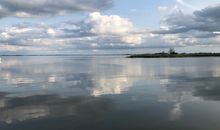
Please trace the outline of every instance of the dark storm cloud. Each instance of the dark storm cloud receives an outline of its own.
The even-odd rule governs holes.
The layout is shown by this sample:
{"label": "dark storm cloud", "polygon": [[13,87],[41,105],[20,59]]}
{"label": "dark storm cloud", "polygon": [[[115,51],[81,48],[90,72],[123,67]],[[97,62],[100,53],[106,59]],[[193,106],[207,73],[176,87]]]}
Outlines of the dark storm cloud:
{"label": "dark storm cloud", "polygon": [[210,6],[204,9],[199,11],[195,11],[194,14],[198,17],[202,17],[218,20],[220,20],[220,13],[219,15],[220,9],[220,4],[214,6]]}
{"label": "dark storm cloud", "polygon": [[112,6],[112,0],[54,0],[28,0],[30,1],[24,0],[1,0],[0,3],[0,17],[14,16],[19,17],[38,17],[48,15],[60,15],[68,13],[83,12],[87,12],[100,11],[108,9]]}
{"label": "dark storm cloud", "polygon": [[[216,5],[214,6],[210,6],[202,10],[196,11],[193,14],[189,15],[184,14],[181,10],[179,10],[168,16],[162,21],[165,25],[167,28],[163,30],[156,31],[153,33],[162,34],[172,34],[185,33],[191,31],[209,32],[211,33],[220,31],[220,13],[219,15],[220,9],[220,5]],[[210,37],[214,37],[216,35],[209,35]]]}

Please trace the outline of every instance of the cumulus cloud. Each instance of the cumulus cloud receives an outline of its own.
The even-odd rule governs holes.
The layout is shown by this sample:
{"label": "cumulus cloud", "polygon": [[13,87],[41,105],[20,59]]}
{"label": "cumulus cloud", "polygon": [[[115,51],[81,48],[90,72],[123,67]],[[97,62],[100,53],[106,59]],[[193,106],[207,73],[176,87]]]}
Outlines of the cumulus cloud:
{"label": "cumulus cloud", "polygon": [[121,16],[116,15],[112,15],[108,16],[102,15],[98,12],[95,12],[90,14],[88,20],[87,18],[86,23],[91,24],[92,26],[91,31],[92,33],[107,34],[117,34],[121,35],[122,34],[126,34],[132,32],[134,29],[133,24],[127,19],[119,17]]}
{"label": "cumulus cloud", "polygon": [[28,51],[36,49],[37,50],[42,49],[46,51],[60,51],[64,50],[85,49],[110,49],[129,48],[134,46],[139,47],[148,39],[152,37],[149,32],[149,31],[136,28],[133,24],[129,19],[123,18],[117,15],[103,15],[98,12],[93,12],[88,15],[88,17],[81,21],[77,22],[69,21],[55,26],[44,24],[22,24],[4,28],[0,30],[0,43],[3,48],[8,51],[15,51],[26,50]]}
{"label": "cumulus cloud", "polygon": [[54,0],[27,0],[1,0],[0,3],[0,17],[16,16],[17,17],[39,17],[47,15],[63,15],[67,13],[82,12],[88,12],[99,11],[109,9],[112,5],[112,0]]}
{"label": "cumulus cloud", "polygon": [[63,31],[62,36],[64,38],[72,38],[83,39],[84,42],[86,38],[89,39],[93,43],[97,44],[98,43],[103,45],[108,43],[108,44],[112,46],[112,45],[133,44],[141,44],[148,35],[149,35],[148,32],[135,28],[133,24],[130,20],[121,17],[117,15],[103,15],[98,12],[94,12],[89,14],[88,18],[80,22],[75,23],[71,22],[67,22],[66,24],[62,26],[61,30]]}
{"label": "cumulus cloud", "polygon": [[121,42],[129,43],[134,44],[138,44],[142,43],[142,36],[139,34],[133,34],[136,33],[138,31],[128,19],[120,17],[121,16],[115,15],[109,15],[111,16],[102,15],[98,12],[94,12],[89,15],[89,17],[84,23],[88,24],[90,27],[90,33],[101,35],[112,35],[116,36],[121,37]]}

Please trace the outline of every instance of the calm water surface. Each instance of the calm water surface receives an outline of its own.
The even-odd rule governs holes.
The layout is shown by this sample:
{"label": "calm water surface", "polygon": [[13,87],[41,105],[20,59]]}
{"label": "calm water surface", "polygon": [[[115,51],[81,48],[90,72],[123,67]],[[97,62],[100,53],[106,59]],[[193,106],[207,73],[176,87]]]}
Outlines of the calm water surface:
{"label": "calm water surface", "polygon": [[220,58],[200,58],[166,59],[127,59],[121,56],[85,57],[65,56],[67,57],[2,57],[0,64],[0,130],[220,130]]}

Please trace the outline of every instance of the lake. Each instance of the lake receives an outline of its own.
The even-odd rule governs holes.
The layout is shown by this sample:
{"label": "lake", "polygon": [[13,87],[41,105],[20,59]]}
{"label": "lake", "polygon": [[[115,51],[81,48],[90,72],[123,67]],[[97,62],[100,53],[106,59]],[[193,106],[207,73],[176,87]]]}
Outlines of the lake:
{"label": "lake", "polygon": [[202,58],[146,59],[129,59],[122,56],[32,56],[12,57],[2,57],[0,64],[0,129],[3,130],[187,130],[220,130],[220,58]]}

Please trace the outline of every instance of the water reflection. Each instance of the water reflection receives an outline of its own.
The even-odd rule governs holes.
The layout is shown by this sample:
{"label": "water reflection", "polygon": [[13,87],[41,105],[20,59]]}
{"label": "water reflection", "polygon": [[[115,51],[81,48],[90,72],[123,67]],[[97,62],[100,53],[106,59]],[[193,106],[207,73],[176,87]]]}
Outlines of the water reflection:
{"label": "water reflection", "polygon": [[[78,61],[71,61],[67,58],[57,58],[54,60],[48,59],[51,57],[36,57],[32,58],[26,57],[14,57],[5,59],[1,66],[1,72],[0,74],[2,86],[1,89],[4,91],[19,91],[22,96],[26,95],[29,96],[38,94],[42,92],[43,95],[46,89],[48,90],[46,94],[50,93],[54,94],[68,94],[68,92],[73,91],[72,96],[79,93],[78,91],[87,95],[100,96],[104,94],[121,94],[121,92],[129,90],[127,89],[132,85],[132,80],[129,80],[126,74],[128,69],[130,73],[134,68],[124,68],[124,66],[119,64],[114,66],[114,63],[110,63],[103,65],[101,60],[97,61],[92,59],[87,59],[85,63],[76,59],[72,59]],[[20,88],[14,88],[16,87],[22,87]],[[114,77],[119,76],[121,77]]]}
{"label": "water reflection", "polygon": [[[190,129],[203,129],[207,130],[211,128],[218,129],[220,125],[214,124],[220,120],[219,110],[220,90],[219,86],[220,82],[220,68],[218,65],[220,62],[218,58],[179,59],[128,59],[118,56],[114,57],[3,57],[0,66],[0,123],[0,129],[8,130],[18,128],[23,130],[28,129],[38,129],[28,125],[34,125],[38,124],[43,129],[51,129],[55,130],[59,128],[74,129],[88,129],[92,130],[105,129],[145,129],[149,128],[158,129],[181,129],[188,125]],[[50,125],[47,123],[59,121],[64,123]],[[199,119],[201,126],[196,125]],[[110,122],[114,122],[113,126]],[[203,113],[210,113],[208,115]]]}
{"label": "water reflection", "polygon": [[85,118],[89,116],[92,117],[96,117],[96,119],[103,114],[111,109],[112,105],[111,106],[111,101],[107,99],[98,99],[91,97],[82,97],[60,98],[60,97],[53,95],[47,95],[43,96],[33,96],[22,98],[14,98],[7,100],[4,101],[4,105],[1,109],[0,115],[1,113],[0,121],[3,121],[9,124],[14,122],[21,121],[43,117],[48,116],[51,118],[67,116],[74,116],[82,118]]}
{"label": "water reflection", "polygon": [[107,79],[103,78],[96,80],[97,82],[96,81],[97,86],[98,86],[100,87],[96,87],[92,89],[92,93],[90,93],[94,96],[99,96],[109,94],[122,94],[124,92],[129,90],[129,86],[130,87],[132,86],[132,82],[131,81],[130,82],[128,78],[124,77],[121,77],[117,78],[113,78]]}

